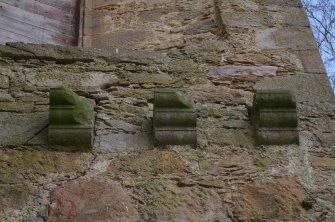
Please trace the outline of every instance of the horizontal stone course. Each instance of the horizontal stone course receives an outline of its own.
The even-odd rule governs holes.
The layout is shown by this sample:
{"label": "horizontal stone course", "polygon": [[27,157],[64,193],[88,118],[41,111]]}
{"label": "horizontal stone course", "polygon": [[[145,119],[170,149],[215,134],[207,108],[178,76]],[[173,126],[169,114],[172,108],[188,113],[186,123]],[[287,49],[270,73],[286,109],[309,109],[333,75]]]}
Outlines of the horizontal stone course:
{"label": "horizontal stone course", "polygon": [[243,66],[231,65],[227,65],[227,66],[211,68],[208,73],[208,76],[214,77],[218,77],[228,75],[247,75],[266,76],[273,76],[277,74],[278,67],[272,66]]}
{"label": "horizontal stone course", "polygon": [[96,50],[92,49],[70,48],[58,46],[36,45],[31,44],[15,43],[9,43],[5,46],[0,46],[0,55],[3,57],[7,57],[17,59],[37,59],[49,61],[55,61],[61,64],[69,64],[77,62],[92,62],[95,60],[92,58],[100,58],[112,63],[117,62],[148,64],[155,63],[167,63],[170,59],[165,55],[163,53],[153,52],[130,51],[125,49],[109,48],[111,49],[100,49]]}

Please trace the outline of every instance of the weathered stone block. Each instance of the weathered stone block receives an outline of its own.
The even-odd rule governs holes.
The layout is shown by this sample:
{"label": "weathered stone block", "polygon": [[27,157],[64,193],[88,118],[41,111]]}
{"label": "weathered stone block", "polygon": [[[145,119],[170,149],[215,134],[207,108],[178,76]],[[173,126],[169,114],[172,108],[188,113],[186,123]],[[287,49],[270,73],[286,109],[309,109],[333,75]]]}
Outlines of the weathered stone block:
{"label": "weathered stone block", "polygon": [[259,81],[254,85],[254,89],[258,90],[263,89],[269,89],[288,90],[293,92],[296,98],[296,101],[300,103],[303,102],[309,102],[313,104],[321,102],[331,102],[335,101],[335,98],[330,86],[329,81],[326,74],[316,74],[298,73],[294,75],[278,76],[271,78],[265,78]]}
{"label": "weathered stone block", "polygon": [[274,66],[245,66],[229,65],[225,65],[227,66],[219,67],[215,67],[210,69],[207,76],[214,77],[226,76],[245,75],[268,76],[273,76],[277,74],[278,67]]}
{"label": "weathered stone block", "polygon": [[255,131],[256,141],[257,145],[273,145],[294,144],[299,144],[299,137],[297,129],[291,128],[293,129],[287,128],[270,128],[272,127],[267,128],[263,127],[265,128],[260,128]]}
{"label": "weathered stone block", "polygon": [[299,1],[295,1],[279,0],[256,0],[255,2],[260,5],[265,6],[287,6],[298,7],[302,7],[302,3]]}
{"label": "weathered stone block", "polygon": [[8,76],[6,76],[0,75],[0,89],[8,89],[9,87],[9,80]]}
{"label": "weathered stone block", "polygon": [[[0,112],[0,123],[2,130],[0,130],[0,146],[5,145],[17,145],[19,146],[30,142],[30,139],[34,138],[36,134],[46,127],[48,123],[48,112],[21,113],[15,112]],[[45,139],[46,141],[46,136]]]}
{"label": "weathered stone block", "polygon": [[256,139],[256,143],[260,145],[275,145],[286,144],[299,143],[299,138],[297,128],[298,123],[297,120],[297,115],[295,98],[289,91],[281,90],[257,90],[254,95],[253,107],[252,112],[252,120],[254,127]]}
{"label": "weathered stone block", "polygon": [[50,89],[50,104],[49,119],[48,140],[49,144],[58,145],[69,147],[84,148],[91,148],[93,141],[93,128],[94,116],[93,105],[88,101],[80,97],[76,94],[70,90],[63,87]]}
{"label": "weathered stone block", "polygon": [[322,61],[318,50],[304,50],[302,51],[297,51],[296,53],[301,61],[304,68],[304,71],[308,73],[319,73],[323,74],[326,73],[323,62]]}
{"label": "weathered stone block", "polygon": [[101,135],[99,139],[99,148],[110,152],[133,152],[140,151],[146,149],[151,146],[150,145],[150,140],[149,133],[144,132],[134,133],[117,133],[109,132],[109,133]]}
{"label": "weathered stone block", "polygon": [[116,181],[106,180],[94,177],[89,179],[81,179],[73,180],[55,189],[51,195],[51,203],[49,209],[49,214],[48,221],[52,222],[59,221],[120,221],[135,222],[140,220],[139,215],[130,197],[119,182]]}
{"label": "weathered stone block", "polygon": [[176,91],[171,89],[155,89],[154,106],[154,116],[153,120],[154,136],[154,141],[155,145],[184,145],[189,144],[195,147],[197,143],[196,118],[196,113],[193,107],[193,101]]}
{"label": "weathered stone block", "polygon": [[311,30],[307,27],[284,27],[282,28],[272,28],[260,29],[256,31],[256,44],[262,49],[285,49],[306,50],[316,50],[317,46],[313,37]]}

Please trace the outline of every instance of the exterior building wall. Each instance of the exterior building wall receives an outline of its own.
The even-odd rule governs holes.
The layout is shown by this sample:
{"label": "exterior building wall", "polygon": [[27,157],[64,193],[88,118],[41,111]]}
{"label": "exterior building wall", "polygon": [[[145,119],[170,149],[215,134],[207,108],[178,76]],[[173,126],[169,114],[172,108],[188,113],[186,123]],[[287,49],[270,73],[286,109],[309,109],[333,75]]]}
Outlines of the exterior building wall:
{"label": "exterior building wall", "polygon": [[[0,195],[0,221],[226,221],[335,221],[335,177],[334,173],[335,165],[335,101],[307,19],[298,0],[219,0],[175,1],[169,0],[149,1],[131,0],[125,1],[100,1],[107,3],[100,9],[108,17],[106,24],[114,29],[100,42],[114,48],[104,47],[97,41],[95,46],[100,48],[68,48],[56,46],[15,43],[0,46]],[[54,151],[46,142],[47,135],[49,100],[49,89],[60,85],[66,86],[95,104],[94,146],[90,152]],[[297,100],[300,145],[256,146],[250,118],[253,95],[256,89],[287,89],[293,92]],[[153,101],[154,89],[164,87],[177,89],[193,99],[197,113],[198,149],[187,146],[169,146],[163,149],[153,147],[152,134]]]}

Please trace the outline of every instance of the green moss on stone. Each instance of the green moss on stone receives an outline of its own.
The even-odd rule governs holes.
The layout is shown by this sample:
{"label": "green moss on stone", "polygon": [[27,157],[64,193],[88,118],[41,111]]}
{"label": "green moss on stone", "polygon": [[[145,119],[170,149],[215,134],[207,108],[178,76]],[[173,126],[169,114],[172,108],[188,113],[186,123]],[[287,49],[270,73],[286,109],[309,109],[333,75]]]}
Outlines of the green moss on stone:
{"label": "green moss on stone", "polygon": [[242,129],[236,129],[216,128],[218,129],[214,129],[209,133],[209,137],[213,143],[222,144],[226,144],[238,146],[249,147],[253,147],[254,141],[252,137],[252,133],[251,130],[247,129],[246,130]]}
{"label": "green moss on stone", "polygon": [[210,167],[213,163],[213,161],[209,159],[204,159],[206,160],[201,160],[199,163],[199,169],[202,171],[206,171],[209,167],[210,169]]}
{"label": "green moss on stone", "polygon": [[0,111],[11,112],[31,112],[33,109],[34,104],[32,102],[28,103],[14,102],[0,102]]}
{"label": "green moss on stone", "polygon": [[34,174],[45,174],[56,171],[54,163],[50,158],[44,151],[32,150],[22,151],[12,150],[8,150],[1,155],[0,160],[0,173],[13,173],[15,172],[25,174],[29,173]]}
{"label": "green moss on stone", "polygon": [[171,60],[171,61],[169,65],[169,70],[175,73],[178,73],[183,74],[184,77],[187,76],[193,75],[194,76],[195,74],[200,72],[198,68],[198,64],[191,59],[183,59],[178,58]]}
{"label": "green moss on stone", "polygon": [[111,92],[112,95],[118,97],[130,97],[140,99],[148,99],[153,97],[153,94],[151,89],[139,89],[123,88],[119,88],[115,91]]}
{"label": "green moss on stone", "polygon": [[164,211],[174,212],[178,212],[180,208],[181,204],[181,200],[178,196],[163,179],[159,178],[159,179],[148,180],[144,185],[142,188],[143,189],[147,191],[147,207],[148,212],[152,213],[156,213]]}
{"label": "green moss on stone", "polygon": [[165,174],[182,172],[189,171],[186,165],[176,153],[169,151],[161,151],[153,150],[151,151],[147,151],[138,155],[131,156],[126,158],[125,160],[120,163],[122,166],[121,170],[131,171],[132,172],[142,176],[147,176],[161,174]]}
{"label": "green moss on stone", "polygon": [[160,173],[166,173],[181,172],[186,170],[186,167],[184,163],[181,159],[176,153],[168,151],[161,151],[157,153],[157,160],[156,158],[157,164],[157,172]]}
{"label": "green moss on stone", "polygon": [[29,177],[30,178],[35,178],[39,175],[45,175],[51,173],[60,173],[83,172],[89,164],[93,157],[90,153],[78,153],[56,152],[41,150],[6,150],[1,152],[0,159],[0,174],[5,175],[2,179],[6,178],[10,179],[13,177],[17,178],[17,174],[21,174]]}
{"label": "green moss on stone", "polygon": [[267,168],[271,163],[271,161],[269,159],[265,158],[258,157],[254,159],[254,164],[259,168],[256,170],[261,172],[267,169]]}

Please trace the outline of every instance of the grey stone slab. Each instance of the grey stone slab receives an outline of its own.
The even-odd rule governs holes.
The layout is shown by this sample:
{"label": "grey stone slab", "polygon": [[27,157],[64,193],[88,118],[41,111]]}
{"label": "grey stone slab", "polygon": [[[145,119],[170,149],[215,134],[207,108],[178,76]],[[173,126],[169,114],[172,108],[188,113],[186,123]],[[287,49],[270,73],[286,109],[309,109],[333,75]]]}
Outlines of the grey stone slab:
{"label": "grey stone slab", "polygon": [[92,42],[92,47],[98,48],[102,48],[106,47],[111,48],[116,48],[120,47],[129,48],[135,48],[139,46],[142,42],[145,42],[153,38],[154,33],[150,31],[146,30],[138,29],[133,28],[135,29],[127,30],[116,30],[113,32],[107,32],[103,34],[105,35],[96,35],[96,36]]}
{"label": "grey stone slab", "polygon": [[12,95],[8,93],[8,90],[1,90],[0,88],[0,102],[14,102],[15,100],[12,96]]}
{"label": "grey stone slab", "polygon": [[329,101],[335,101],[334,93],[332,92],[328,78],[325,74],[315,74],[299,73],[295,75],[281,76],[277,76],[272,78],[264,79],[260,81],[255,84],[254,89],[272,89],[291,90],[294,94],[296,98],[297,102],[309,102],[313,103]]}
{"label": "grey stone slab", "polygon": [[28,141],[27,142],[28,145],[47,145],[48,143],[48,129],[47,127],[40,132],[34,135],[34,137],[33,137]]}
{"label": "grey stone slab", "polygon": [[126,75],[126,76],[130,83],[142,84],[149,83],[166,85],[172,83],[173,81],[173,80],[170,75],[166,74],[157,74],[139,73],[132,73],[134,74],[130,74]]}
{"label": "grey stone slab", "polygon": [[98,130],[108,130],[110,129],[117,130],[130,133],[134,133],[138,131],[140,128],[140,127],[129,123],[123,120],[118,119],[114,119],[114,118],[108,115],[103,113],[99,113],[97,117],[97,119],[102,120],[97,123],[95,127]]}
{"label": "grey stone slab", "polygon": [[118,80],[117,76],[111,73],[95,72],[80,72],[76,73],[72,72],[65,72],[57,70],[52,70],[48,71],[31,71],[26,74],[26,78],[27,82],[34,86],[43,87],[55,87],[59,86],[78,87],[98,87],[104,84],[114,82]]}
{"label": "grey stone slab", "polygon": [[271,76],[276,75],[278,68],[279,67],[273,66],[245,66],[231,65],[227,65],[227,66],[211,68],[208,73],[208,76],[214,77],[216,76],[235,75],[247,75],[266,76]]}
{"label": "grey stone slab", "polygon": [[166,54],[157,52],[134,51],[123,49],[107,48],[109,49],[99,49],[99,50],[87,48],[73,48],[43,44],[39,45],[19,43],[9,43],[5,46],[0,45],[0,57],[8,57],[18,59],[39,59],[43,60],[56,61],[57,63],[68,64],[73,63],[78,61],[83,62],[93,62],[95,58],[101,58],[111,63],[115,63],[120,62],[149,64],[154,63],[169,63],[169,58]]}
{"label": "grey stone slab", "polygon": [[304,11],[305,10],[301,8],[291,7],[268,7],[269,12],[268,13],[269,17],[268,24],[280,24],[290,26],[300,26],[307,27],[309,26],[309,22],[307,17]]}
{"label": "grey stone slab", "polygon": [[313,50],[318,49],[314,39],[311,29],[306,27],[283,27],[281,28],[274,28],[260,29],[256,31],[256,43],[260,48],[267,49],[286,49],[307,50]]}
{"label": "grey stone slab", "polygon": [[215,29],[216,27],[216,26],[215,22],[211,19],[206,19],[208,20],[202,20],[198,22],[194,23],[190,25],[185,28],[184,33],[187,34],[194,35],[202,33],[210,32],[210,31]]}
{"label": "grey stone slab", "polygon": [[293,53],[297,54],[297,55],[301,62],[304,68],[304,71],[310,73],[326,73],[323,62],[320,55],[318,50],[305,50],[303,51],[298,51]]}
{"label": "grey stone slab", "polygon": [[116,152],[131,152],[143,150],[147,149],[150,147],[152,147],[152,143],[150,141],[150,134],[148,133],[137,133],[133,134],[119,133],[108,133],[110,134],[102,135],[100,137],[99,148],[107,151]]}
{"label": "grey stone slab", "polygon": [[[222,11],[226,9],[231,7],[241,11],[259,11],[259,5],[253,0],[215,0],[214,2],[216,6],[217,7]],[[228,7],[229,5],[230,7]]]}
{"label": "grey stone slab", "polygon": [[323,117],[315,119],[309,118],[310,122],[314,124],[314,126],[312,130],[314,133],[319,139],[319,140],[322,144],[323,145],[327,146],[331,146],[335,147],[335,121],[330,119],[329,117]]}
{"label": "grey stone slab", "polygon": [[18,59],[33,59],[34,57],[33,53],[24,51],[19,49],[17,49],[14,47],[9,47],[5,45],[0,45],[0,57],[6,57]]}
{"label": "grey stone slab", "polygon": [[0,125],[2,130],[0,130],[0,145],[20,145],[24,144],[29,140],[34,137],[36,133],[40,132],[41,130],[47,126],[48,122],[48,112],[30,113],[20,113],[0,112]]}
{"label": "grey stone slab", "polygon": [[252,130],[250,129],[236,129],[215,128],[208,130],[207,135],[208,133],[207,137],[210,139],[211,143],[218,144],[225,144],[237,146],[249,147],[253,147],[254,145],[254,140],[252,134]]}
{"label": "grey stone slab", "polygon": [[235,12],[237,11],[231,12],[227,11],[223,11],[220,16],[221,16],[223,21],[227,26],[228,27],[232,27],[249,28],[263,26],[267,23],[266,21],[267,17],[268,17],[266,13],[252,12]]}
{"label": "grey stone slab", "polygon": [[256,1],[259,5],[266,6],[274,5],[281,6],[289,6],[298,7],[302,7],[302,5],[300,1],[296,0],[255,0],[255,3]]}
{"label": "grey stone slab", "polygon": [[223,126],[228,127],[226,128],[239,129],[237,128],[243,129],[247,129],[251,128],[251,125],[249,121],[241,120],[230,119],[228,120],[223,122]]}

